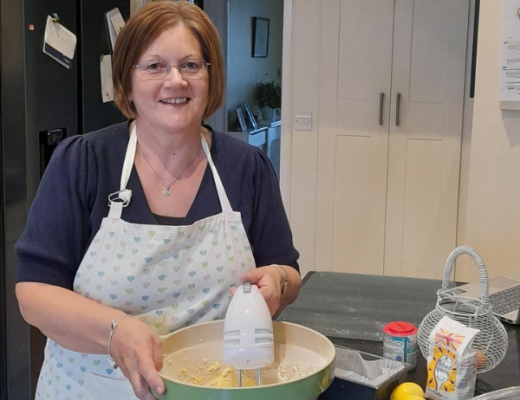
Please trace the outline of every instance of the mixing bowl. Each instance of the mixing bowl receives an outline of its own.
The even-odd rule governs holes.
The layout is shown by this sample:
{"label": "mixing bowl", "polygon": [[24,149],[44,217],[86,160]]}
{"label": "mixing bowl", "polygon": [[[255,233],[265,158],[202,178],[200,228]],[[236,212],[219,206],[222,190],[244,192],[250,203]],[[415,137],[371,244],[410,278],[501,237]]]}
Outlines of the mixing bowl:
{"label": "mixing bowl", "polygon": [[[163,337],[163,350],[165,357],[164,365],[160,373],[166,384],[166,393],[163,395],[153,394],[161,400],[177,400],[181,399],[200,400],[258,400],[273,399],[296,400],[313,400],[328,388],[333,379],[335,351],[333,344],[323,335],[306,327],[286,322],[273,322],[275,346],[275,361],[272,368],[261,371],[268,376],[262,380],[265,384],[260,386],[238,387],[217,387],[197,385],[192,382],[204,378],[207,370],[217,362],[222,364],[223,352],[223,337],[224,321],[220,320],[196,325],[179,330]],[[269,376],[282,371],[282,383],[269,383]],[[242,371],[248,373],[256,381],[256,371]]]}

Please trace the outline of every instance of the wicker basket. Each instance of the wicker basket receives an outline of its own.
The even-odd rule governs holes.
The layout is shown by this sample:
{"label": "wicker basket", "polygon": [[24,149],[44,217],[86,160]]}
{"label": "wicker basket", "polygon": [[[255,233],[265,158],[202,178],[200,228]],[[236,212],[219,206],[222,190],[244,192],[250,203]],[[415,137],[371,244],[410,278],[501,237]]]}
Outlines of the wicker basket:
{"label": "wicker basket", "polygon": [[[468,246],[461,246],[451,252],[446,262],[442,284],[442,289],[437,292],[437,301],[436,308],[427,315],[420,324],[418,342],[423,355],[427,360],[429,349],[429,338],[430,334],[440,320],[446,316],[472,328],[481,330],[474,338],[473,347],[477,352],[477,372],[484,372],[495,368],[503,359],[507,351],[508,343],[507,334],[501,322],[493,315],[489,299],[489,286],[487,270],[483,261],[477,252]],[[477,299],[469,297],[460,296],[443,290],[450,288],[451,274],[456,258],[462,254],[467,254],[471,256],[479,268],[480,274],[481,298]]]}

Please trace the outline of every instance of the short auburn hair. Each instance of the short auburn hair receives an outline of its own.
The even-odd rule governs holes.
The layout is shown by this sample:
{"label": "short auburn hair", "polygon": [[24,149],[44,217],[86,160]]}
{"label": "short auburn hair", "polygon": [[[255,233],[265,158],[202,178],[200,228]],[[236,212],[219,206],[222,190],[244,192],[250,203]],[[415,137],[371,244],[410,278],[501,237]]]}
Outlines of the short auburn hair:
{"label": "short auburn hair", "polygon": [[165,31],[176,26],[181,23],[192,31],[200,44],[204,60],[211,64],[208,68],[209,84],[208,101],[203,118],[207,118],[219,108],[223,101],[225,84],[224,79],[224,71],[219,34],[207,15],[197,6],[186,1],[153,1],[141,8],[128,20],[118,36],[112,58],[112,69],[114,92],[114,102],[126,117],[134,119],[137,113],[134,105],[130,100],[130,95],[132,91],[132,75],[134,67],[148,47]]}

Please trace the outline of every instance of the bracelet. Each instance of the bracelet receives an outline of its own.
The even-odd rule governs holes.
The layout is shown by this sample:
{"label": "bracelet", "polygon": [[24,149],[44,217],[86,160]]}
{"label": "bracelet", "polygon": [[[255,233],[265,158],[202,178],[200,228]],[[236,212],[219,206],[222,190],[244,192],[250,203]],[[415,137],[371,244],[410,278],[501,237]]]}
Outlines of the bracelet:
{"label": "bracelet", "polygon": [[111,354],[111,345],[114,333],[119,323],[124,319],[130,316],[131,315],[124,315],[124,316],[117,320],[117,321],[113,319],[111,323],[111,330],[109,336],[107,348],[108,352],[108,356],[110,360],[114,363],[113,366],[114,370],[118,368],[118,364],[115,361]]}
{"label": "bracelet", "polygon": [[283,282],[281,288],[281,292],[282,296],[286,291],[288,286],[288,277],[286,272],[284,269],[284,268],[277,264],[272,264],[270,265],[276,267],[281,271]]}

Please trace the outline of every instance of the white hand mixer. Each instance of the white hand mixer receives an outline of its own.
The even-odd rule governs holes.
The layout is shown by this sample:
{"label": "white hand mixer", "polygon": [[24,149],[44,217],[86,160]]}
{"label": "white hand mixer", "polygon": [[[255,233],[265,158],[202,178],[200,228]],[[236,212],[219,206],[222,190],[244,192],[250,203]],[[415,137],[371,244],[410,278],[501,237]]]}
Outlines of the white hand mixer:
{"label": "white hand mixer", "polygon": [[261,368],[268,366],[274,361],[274,340],[272,319],[267,305],[257,286],[246,281],[243,285],[239,286],[231,301],[225,317],[224,326],[224,352],[223,361],[236,369],[238,373],[238,385],[242,387],[242,369],[258,369],[258,385],[261,386]]}

